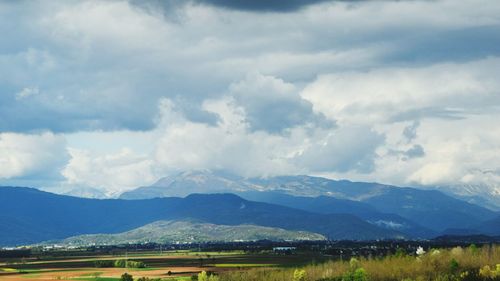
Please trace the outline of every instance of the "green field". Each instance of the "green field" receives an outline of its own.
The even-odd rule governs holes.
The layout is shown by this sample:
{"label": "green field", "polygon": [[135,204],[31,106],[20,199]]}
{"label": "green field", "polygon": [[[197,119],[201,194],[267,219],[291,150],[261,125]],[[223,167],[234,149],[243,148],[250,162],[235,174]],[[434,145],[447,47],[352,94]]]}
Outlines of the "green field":
{"label": "green field", "polygon": [[[326,261],[330,259],[317,253],[304,252],[294,255],[279,255],[271,252],[257,253],[246,253],[242,250],[230,251],[203,251],[186,250],[182,251],[145,252],[114,255],[92,255],[84,252],[80,255],[73,254],[66,257],[57,254],[24,261],[8,261],[8,265],[0,262],[0,280],[20,281],[25,280],[72,280],[95,281],[117,281],[123,273],[128,272],[136,278],[142,277],[157,278],[174,281],[179,280],[190,280],[193,275],[197,275],[200,271],[214,272],[220,275],[229,271],[247,270],[253,268],[271,268],[278,267],[283,268],[307,265],[313,261]],[[112,267],[96,268],[96,261],[106,261],[111,264],[118,260],[123,260],[126,258],[130,261],[142,262],[148,266],[144,268],[120,268]]]}
{"label": "green field", "polygon": [[340,261],[316,252],[297,252],[288,255],[271,253],[270,251],[258,253],[246,253],[242,251],[211,252],[181,251],[134,253],[125,255],[129,261],[138,261],[146,264],[147,268],[119,268],[115,267],[95,268],[95,260],[107,261],[122,260],[125,256],[95,255],[84,254],[67,257],[50,257],[19,261],[12,260],[0,262],[0,280],[12,281],[63,280],[98,281],[117,281],[126,272],[134,276],[136,280],[141,277],[164,281],[191,280],[203,271],[214,274],[208,281],[258,281],[262,280],[283,281],[448,281],[500,281],[500,246],[486,246],[480,248],[472,247],[445,249],[431,249],[420,255],[408,255],[403,252],[382,257],[370,258],[359,257]]}

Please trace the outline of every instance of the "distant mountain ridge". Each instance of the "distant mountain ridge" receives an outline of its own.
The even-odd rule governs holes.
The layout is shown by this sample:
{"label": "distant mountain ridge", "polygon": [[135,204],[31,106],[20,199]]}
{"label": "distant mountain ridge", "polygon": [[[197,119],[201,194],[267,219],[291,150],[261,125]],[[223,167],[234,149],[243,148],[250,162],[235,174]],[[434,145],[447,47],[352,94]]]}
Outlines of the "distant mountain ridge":
{"label": "distant mountain ridge", "polygon": [[193,194],[183,198],[176,197],[144,200],[87,199],[53,194],[30,188],[0,187],[0,245],[10,245],[31,244],[43,241],[66,238],[77,235],[98,233],[113,234],[125,232],[160,220],[180,220],[188,218],[198,220],[202,222],[223,225],[235,225],[249,224],[268,227],[282,228],[287,230],[312,232],[321,234],[330,239],[368,240],[407,237],[401,232],[382,228],[364,221],[352,215],[346,214],[319,214],[273,204],[249,201],[232,194]]}
{"label": "distant mountain ridge", "polygon": [[152,243],[185,243],[208,242],[227,242],[267,240],[274,241],[318,241],[327,239],[323,235],[302,231],[290,231],[279,228],[265,227],[253,225],[239,225],[235,226],[227,225],[220,225],[189,220],[182,220],[180,221],[160,221],[149,224],[142,227],[118,234],[91,234],[72,237],[59,241],[55,241],[47,244],[57,243],[59,245],[83,246],[88,245],[112,245],[129,244]]}
{"label": "distant mountain ridge", "polygon": [[483,206],[495,211],[500,211],[500,187],[495,186],[491,186],[484,184],[469,185],[461,184],[463,185],[447,186],[439,186],[439,190],[440,190],[453,197],[478,205]]}
{"label": "distant mountain ridge", "polygon": [[207,170],[199,171],[186,171],[170,176],[162,178],[152,185],[138,188],[127,192],[122,193],[119,197],[121,199],[146,199],[166,197],[184,197],[194,193],[230,193],[248,191],[258,191],[264,189],[260,186],[256,185],[246,181],[241,177],[222,172],[214,173]]}
{"label": "distant mountain ridge", "polygon": [[62,194],[62,195],[66,195],[71,196],[83,198],[98,199],[104,199],[108,198],[108,196],[105,192],[101,190],[96,188],[84,187],[78,187],[69,191]]}
{"label": "distant mountain ridge", "polygon": [[181,221],[191,219],[207,224],[232,226],[247,225],[284,229],[290,231],[303,231],[321,234],[329,239],[368,240],[377,239],[430,238],[443,234],[486,234],[492,236],[500,236],[500,214],[487,209],[449,196],[439,191],[397,187],[375,183],[340,181],[308,176],[286,176],[263,179],[247,179],[229,174],[207,171],[190,171],[162,179],[150,187],[142,187],[123,194],[122,198],[135,200],[111,199],[88,199],[54,194],[30,188],[0,187],[0,245],[31,244],[48,240],[58,240],[86,234],[121,234],[158,221]]}
{"label": "distant mountain ridge", "polygon": [[[303,198],[301,203],[296,200],[293,207],[315,212],[313,203],[307,209],[307,197],[328,197],[351,202],[354,207],[350,210],[346,209],[341,212],[360,216],[358,208],[365,208],[369,206],[375,210],[374,214],[392,214],[394,220],[399,217],[399,222],[383,219],[379,216],[371,217],[365,217],[365,221],[396,226],[404,219],[410,224],[428,229],[437,233],[452,228],[466,228],[474,226],[479,222],[486,221],[494,218],[499,214],[488,209],[457,199],[435,190],[425,190],[413,188],[406,188],[374,183],[353,182],[344,180],[338,181],[319,177],[303,176],[282,176],[263,179],[247,179],[222,173],[203,170],[185,172],[162,179],[149,187],[143,187],[123,193],[119,198],[126,199],[138,199],[175,196],[181,196],[187,193],[209,193],[220,192],[235,193],[249,199],[277,204],[281,204],[279,201],[266,200],[266,197],[275,198],[275,194],[281,194]],[[330,210],[330,213],[339,213],[338,210]],[[252,193],[254,197],[245,197]],[[336,204],[341,203],[337,199]]]}
{"label": "distant mountain ridge", "polygon": [[374,207],[366,203],[362,202],[336,198],[328,196],[310,197],[298,197],[280,193],[270,192],[244,192],[236,194],[248,200],[271,203],[304,210],[317,213],[326,214],[352,214],[368,222],[384,228],[396,230],[400,231],[414,237],[425,238],[433,237],[439,233],[432,230],[421,226],[396,214],[387,213],[383,213],[379,211]]}

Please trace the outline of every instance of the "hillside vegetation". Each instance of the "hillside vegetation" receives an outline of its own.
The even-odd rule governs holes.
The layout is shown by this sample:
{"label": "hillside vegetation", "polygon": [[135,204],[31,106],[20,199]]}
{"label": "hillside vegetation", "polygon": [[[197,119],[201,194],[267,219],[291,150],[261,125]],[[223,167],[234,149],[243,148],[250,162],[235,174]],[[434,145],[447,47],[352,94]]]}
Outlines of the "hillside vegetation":
{"label": "hillside vegetation", "polygon": [[280,228],[264,227],[252,225],[245,225],[231,226],[189,221],[159,221],[127,232],[116,234],[82,235],[65,239],[57,244],[76,245],[107,245],[151,243],[172,243],[179,242],[183,243],[198,242],[220,241],[224,242],[268,240],[277,241],[291,240],[295,241],[312,240],[323,240],[327,239],[323,235],[308,232],[298,231],[288,231]]}

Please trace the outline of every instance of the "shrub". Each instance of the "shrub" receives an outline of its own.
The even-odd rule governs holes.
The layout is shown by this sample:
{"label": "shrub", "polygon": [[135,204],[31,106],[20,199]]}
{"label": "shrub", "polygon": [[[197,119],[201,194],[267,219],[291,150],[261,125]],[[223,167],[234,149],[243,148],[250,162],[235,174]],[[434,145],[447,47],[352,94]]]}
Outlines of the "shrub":
{"label": "shrub", "polygon": [[146,277],[143,277],[139,278],[135,281],[161,281],[161,278],[151,278],[153,279]]}
{"label": "shrub", "polygon": [[360,265],[360,264],[359,260],[355,258],[351,258],[349,262],[349,264],[351,268],[351,270],[353,270],[357,269]]}
{"label": "shrub", "polygon": [[306,277],[306,271],[304,270],[300,270],[296,269],[294,272],[293,277],[293,281],[305,281]]}
{"label": "shrub", "polygon": [[449,269],[450,267],[450,272],[453,273],[454,273],[458,272],[459,266],[459,264],[456,259],[452,258],[450,262]]}
{"label": "shrub", "polygon": [[94,267],[99,268],[107,268],[114,267],[114,262],[111,260],[98,260],[94,261]]}
{"label": "shrub", "polygon": [[210,272],[208,273],[205,271],[203,271],[199,273],[197,277],[196,275],[196,279],[191,278],[191,280],[206,281],[217,281],[220,279],[216,275]]}
{"label": "shrub", "polygon": [[397,249],[394,255],[397,258],[401,258],[406,256],[406,252],[405,250],[401,248],[397,248]]}
{"label": "shrub", "polygon": [[126,263],[126,267],[133,268],[145,268],[146,266],[144,262],[140,261],[127,261]]}
{"label": "shrub", "polygon": [[363,268],[358,268],[353,271],[350,271],[344,274],[342,278],[342,281],[366,281],[368,280],[368,276],[366,272]]}
{"label": "shrub", "polygon": [[478,248],[475,244],[471,244],[469,247],[470,252],[473,254],[477,254],[478,252]]}
{"label": "shrub", "polygon": [[114,263],[114,267],[121,268],[145,268],[146,266],[144,262],[140,261],[127,261],[123,259],[119,259],[121,260],[116,260]]}
{"label": "shrub", "polygon": [[126,260],[122,259],[118,260],[117,259],[114,263],[114,267],[121,268],[125,268],[126,266]]}
{"label": "shrub", "polygon": [[487,278],[495,280],[500,280],[500,264],[498,264],[495,266],[497,267],[492,269],[489,265],[483,266],[479,271],[479,275],[484,278]]}
{"label": "shrub", "polygon": [[124,273],[121,277],[121,281],[134,281],[133,278],[133,276],[127,273]]}

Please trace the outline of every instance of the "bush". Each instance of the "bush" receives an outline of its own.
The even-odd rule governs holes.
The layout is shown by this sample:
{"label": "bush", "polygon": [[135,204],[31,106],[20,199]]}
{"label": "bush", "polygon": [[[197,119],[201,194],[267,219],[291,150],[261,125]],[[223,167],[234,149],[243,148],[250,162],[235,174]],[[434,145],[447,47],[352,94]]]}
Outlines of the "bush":
{"label": "bush", "polygon": [[121,268],[125,268],[126,266],[126,260],[122,259],[118,260],[117,259],[114,263],[114,267]]}
{"label": "bush", "polygon": [[121,260],[116,260],[114,263],[114,267],[121,268],[145,268],[146,266],[144,262],[140,261],[127,261],[123,259],[119,259]]}
{"label": "bush", "polygon": [[405,257],[406,256],[406,252],[405,250],[401,248],[397,248],[396,253],[395,251],[394,257],[399,258]]}
{"label": "bush", "polygon": [[459,268],[459,264],[456,259],[452,258],[450,262],[450,272],[453,273],[457,273]]}
{"label": "bush", "polygon": [[109,268],[114,267],[114,262],[111,260],[98,260],[94,261],[94,267],[99,268]]}
{"label": "bush", "polygon": [[492,268],[488,265],[484,266],[479,270],[479,274],[481,277],[490,279],[495,280],[500,280],[500,264],[497,264],[496,267]]}
{"label": "bush", "polygon": [[353,271],[350,271],[344,274],[342,278],[342,281],[366,281],[368,280],[368,276],[366,272],[363,268],[358,268]]}
{"label": "bush", "polygon": [[305,281],[306,277],[306,271],[304,270],[300,270],[296,269],[294,272],[293,277],[293,281]]}
{"label": "bush", "polygon": [[124,273],[121,277],[121,281],[134,281],[133,278],[133,276],[127,273]]}
{"label": "bush", "polygon": [[161,281],[161,278],[153,278],[153,279],[146,277],[140,277],[142,278],[138,278],[137,281]]}
{"label": "bush", "polygon": [[126,263],[126,267],[131,268],[145,268],[146,266],[144,262],[140,261],[127,261]]}
{"label": "bush", "polygon": [[[201,281],[217,281],[219,280],[218,276],[217,276],[212,273],[208,273],[205,271],[203,271],[199,273],[196,279],[196,280]],[[192,278],[191,278],[192,280],[194,279]]]}

